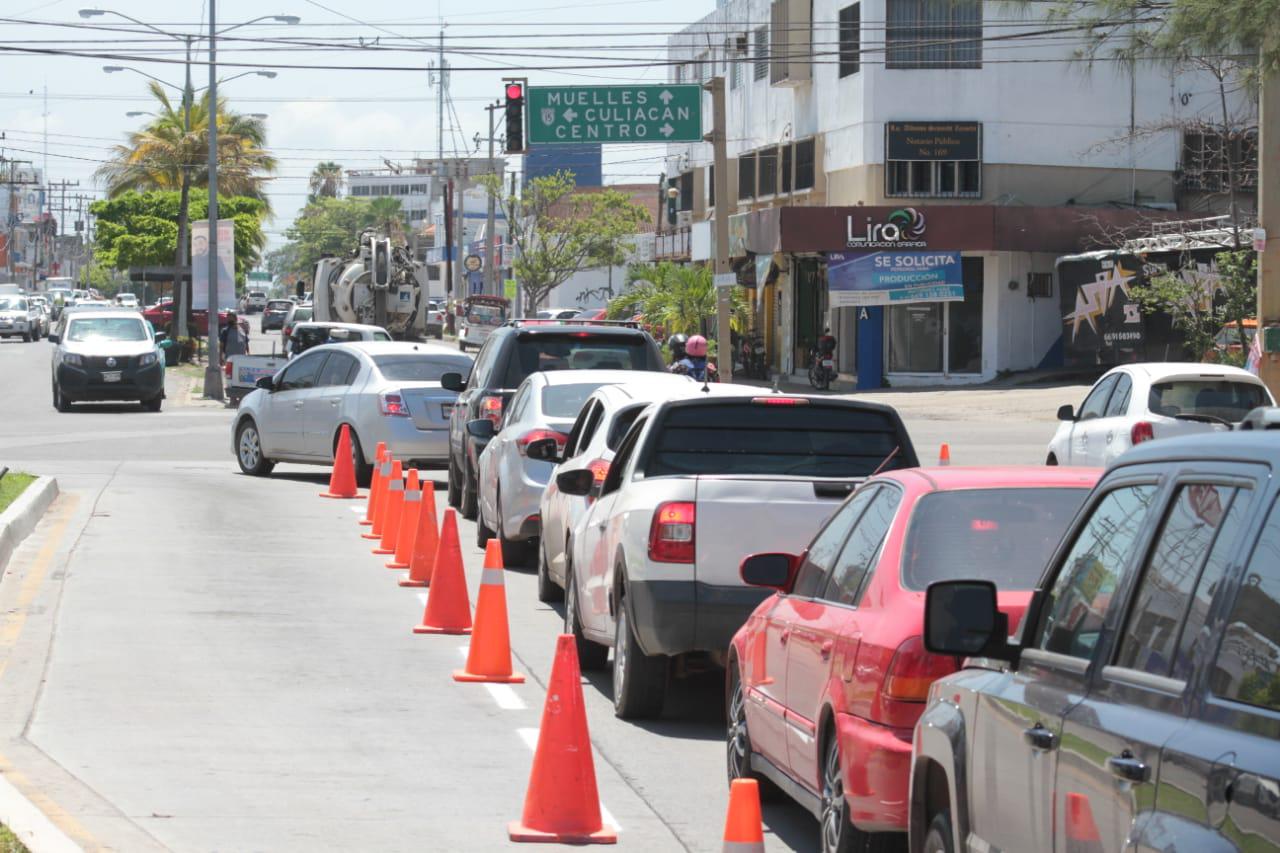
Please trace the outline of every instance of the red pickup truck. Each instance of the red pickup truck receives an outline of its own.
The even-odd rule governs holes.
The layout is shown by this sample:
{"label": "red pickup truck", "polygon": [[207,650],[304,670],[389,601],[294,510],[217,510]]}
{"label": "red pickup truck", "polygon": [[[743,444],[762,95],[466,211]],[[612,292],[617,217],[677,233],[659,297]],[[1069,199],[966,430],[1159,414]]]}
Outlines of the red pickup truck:
{"label": "red pickup truck", "polygon": [[[158,329],[167,328],[173,318],[173,304],[171,298],[165,297],[153,305],[146,308],[143,314],[144,318],[150,322]],[[191,330],[195,335],[204,336],[208,334],[208,314],[206,309],[196,309],[191,312]],[[219,329],[227,324],[227,310],[219,311]],[[247,337],[249,333],[249,323],[243,316],[238,322]]]}

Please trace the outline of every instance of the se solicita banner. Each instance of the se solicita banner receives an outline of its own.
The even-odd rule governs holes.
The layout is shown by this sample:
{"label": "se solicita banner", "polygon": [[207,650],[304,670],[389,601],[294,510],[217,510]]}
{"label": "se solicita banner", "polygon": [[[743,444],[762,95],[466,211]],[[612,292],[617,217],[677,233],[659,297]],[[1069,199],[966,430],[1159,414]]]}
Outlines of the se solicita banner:
{"label": "se solicita banner", "polygon": [[960,253],[947,251],[901,252],[883,252],[827,253],[829,301],[830,307],[848,307],[901,304],[916,302],[960,301],[964,299],[962,269]]}

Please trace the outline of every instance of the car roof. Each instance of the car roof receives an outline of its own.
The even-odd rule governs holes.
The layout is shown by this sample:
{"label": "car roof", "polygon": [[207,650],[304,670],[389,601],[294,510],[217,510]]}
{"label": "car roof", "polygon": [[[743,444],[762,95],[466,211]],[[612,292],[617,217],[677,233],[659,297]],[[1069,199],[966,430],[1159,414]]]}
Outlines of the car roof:
{"label": "car roof", "polygon": [[1123,453],[1113,465],[1111,471],[1130,465],[1166,462],[1205,460],[1227,462],[1262,463],[1274,468],[1280,467],[1280,436],[1271,431],[1242,431],[1201,433],[1143,443]]}
{"label": "car roof", "polygon": [[1220,378],[1241,379],[1258,384],[1262,384],[1258,378],[1244,369],[1231,366],[1193,362],[1148,362],[1122,365],[1114,370],[1125,369],[1146,377],[1153,381],[1174,378]]}
{"label": "car roof", "polygon": [[509,324],[503,328],[510,329],[513,334],[521,336],[539,336],[548,335],[563,336],[567,334],[579,335],[584,334],[605,337],[649,337],[647,333],[640,329],[622,325],[612,326],[599,325],[588,322],[583,323],[550,321],[533,318],[533,322],[512,321],[521,324],[513,326]]}
{"label": "car roof", "polygon": [[385,328],[379,326],[364,324],[359,324],[330,321],[317,321],[313,320],[299,323],[295,325],[294,329],[311,328],[337,328],[358,331],[379,331],[386,332]]}
{"label": "car roof", "polygon": [[878,475],[877,479],[889,479],[894,480],[915,491],[943,491],[998,488],[1072,488],[1091,489],[1102,476],[1104,469],[1086,467],[1033,466],[959,466],[955,467],[930,467],[897,469]]}
{"label": "car roof", "polygon": [[85,309],[73,309],[73,315],[90,314],[97,317],[120,318],[134,318],[145,323],[145,320],[141,314],[135,310],[120,309],[112,305],[105,305],[101,307],[96,305],[92,306],[85,306]]}
{"label": "car roof", "polygon": [[648,403],[662,400],[681,392],[690,386],[701,387],[701,383],[697,383],[690,376],[657,371],[626,371],[628,378],[624,383],[604,385],[594,393],[609,400],[614,405],[622,406],[632,403]]}
{"label": "car roof", "polygon": [[353,341],[326,345],[322,348],[336,347],[357,350],[371,356],[383,354],[411,354],[415,353],[433,355],[447,355],[471,360],[470,356],[460,352],[455,348],[441,344],[423,342],[389,341]]}
{"label": "car roof", "polygon": [[550,386],[597,383],[615,385],[621,383],[630,383],[640,374],[652,373],[658,375],[655,371],[620,370],[616,369],[583,369],[573,370],[562,370],[541,371],[530,374],[530,378],[539,376],[545,384]]}

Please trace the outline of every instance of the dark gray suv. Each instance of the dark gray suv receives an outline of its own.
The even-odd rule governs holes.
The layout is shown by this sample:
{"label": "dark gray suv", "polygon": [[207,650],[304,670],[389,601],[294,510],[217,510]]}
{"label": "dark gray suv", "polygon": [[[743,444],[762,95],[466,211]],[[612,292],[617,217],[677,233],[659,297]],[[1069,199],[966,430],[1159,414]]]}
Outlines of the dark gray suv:
{"label": "dark gray suv", "polygon": [[995,590],[985,583],[957,580],[935,583],[927,592],[925,642],[931,652],[970,657],[970,667],[935,683],[914,735],[910,814],[910,850],[1093,851],[1280,851],[1280,482],[1280,440],[1264,432],[1172,439],[1138,447],[1122,456],[1095,488],[1052,559],[1014,640],[995,606]]}

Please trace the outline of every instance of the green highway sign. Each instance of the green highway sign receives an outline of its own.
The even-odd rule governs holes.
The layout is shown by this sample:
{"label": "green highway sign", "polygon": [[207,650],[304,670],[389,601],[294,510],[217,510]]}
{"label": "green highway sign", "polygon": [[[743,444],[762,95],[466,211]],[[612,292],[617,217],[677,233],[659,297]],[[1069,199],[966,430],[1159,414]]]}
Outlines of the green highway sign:
{"label": "green highway sign", "polygon": [[253,281],[271,281],[272,277],[270,273],[266,271],[250,271],[247,275],[247,279]]}
{"label": "green highway sign", "polygon": [[693,142],[702,140],[701,105],[701,87],[695,84],[669,85],[565,86],[527,87],[526,112],[528,118],[527,142],[534,145],[593,142],[608,143],[643,142]]}

